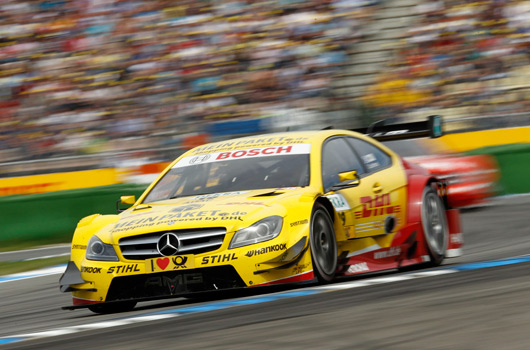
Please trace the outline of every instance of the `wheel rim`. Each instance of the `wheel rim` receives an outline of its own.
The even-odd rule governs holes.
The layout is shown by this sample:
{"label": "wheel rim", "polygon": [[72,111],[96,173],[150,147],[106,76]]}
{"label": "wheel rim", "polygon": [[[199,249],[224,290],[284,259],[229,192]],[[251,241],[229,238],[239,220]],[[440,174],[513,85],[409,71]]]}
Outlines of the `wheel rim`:
{"label": "wheel rim", "polygon": [[445,225],[444,212],[438,197],[435,193],[430,192],[425,197],[423,208],[424,218],[425,218],[424,225],[425,232],[428,243],[433,252],[440,255],[444,253],[445,247]]}
{"label": "wheel rim", "polygon": [[332,228],[323,213],[319,212],[314,216],[312,238],[312,248],[314,251],[313,255],[316,262],[324,274],[329,275],[333,275],[335,268],[335,260],[336,260],[334,248],[333,232]]}

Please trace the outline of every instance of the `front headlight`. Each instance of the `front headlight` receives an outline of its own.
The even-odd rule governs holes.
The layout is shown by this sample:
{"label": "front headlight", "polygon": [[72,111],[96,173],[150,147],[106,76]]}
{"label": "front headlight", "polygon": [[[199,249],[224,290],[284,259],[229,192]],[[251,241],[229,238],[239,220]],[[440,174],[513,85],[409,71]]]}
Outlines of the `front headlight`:
{"label": "front headlight", "polygon": [[119,261],[115,251],[112,245],[106,244],[101,241],[98,237],[94,235],[89,241],[87,246],[86,255],[86,260],[107,261]]}
{"label": "front headlight", "polygon": [[235,233],[229,246],[229,249],[245,246],[270,240],[278,236],[282,228],[283,219],[279,216],[272,216],[261,220],[246,228],[240,230]]}

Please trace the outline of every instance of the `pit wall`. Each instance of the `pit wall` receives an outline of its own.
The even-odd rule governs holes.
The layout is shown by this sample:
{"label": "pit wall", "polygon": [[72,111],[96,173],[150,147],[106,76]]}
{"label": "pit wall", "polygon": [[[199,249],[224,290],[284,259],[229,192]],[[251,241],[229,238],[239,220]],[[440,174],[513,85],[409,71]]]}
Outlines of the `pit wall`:
{"label": "pit wall", "polygon": [[526,193],[530,193],[530,143],[522,143],[518,144],[510,144],[506,145],[485,147],[470,151],[465,153],[470,155],[487,154],[493,156],[498,164],[500,172],[500,178],[498,184],[498,193],[504,195]]}
{"label": "pit wall", "polygon": [[23,194],[33,194],[51,192],[66,190],[87,188],[111,185],[119,183],[119,173],[117,169],[104,169],[81,171],[57,173],[38,175],[4,178],[0,178],[0,196]]}
{"label": "pit wall", "polygon": [[530,143],[530,127],[522,127],[520,128],[511,128],[459,133],[447,134],[440,138],[425,140],[426,145],[436,151],[444,153],[459,153],[471,151],[485,147],[496,146],[500,146],[519,143]]}

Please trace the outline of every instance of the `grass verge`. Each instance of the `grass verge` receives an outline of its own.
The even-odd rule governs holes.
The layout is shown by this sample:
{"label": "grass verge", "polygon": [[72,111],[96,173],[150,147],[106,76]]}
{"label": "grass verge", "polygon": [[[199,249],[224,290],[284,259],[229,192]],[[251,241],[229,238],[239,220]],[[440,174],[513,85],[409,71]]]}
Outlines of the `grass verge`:
{"label": "grass verge", "polygon": [[22,272],[34,270],[55,265],[66,264],[69,260],[69,256],[63,256],[59,257],[40,259],[28,261],[6,262],[0,262],[0,276],[12,274]]}

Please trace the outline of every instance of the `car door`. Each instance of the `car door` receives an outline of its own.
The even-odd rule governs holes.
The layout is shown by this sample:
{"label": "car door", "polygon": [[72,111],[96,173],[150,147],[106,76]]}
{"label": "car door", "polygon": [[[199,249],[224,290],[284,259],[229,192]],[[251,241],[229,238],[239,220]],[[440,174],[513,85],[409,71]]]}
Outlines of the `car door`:
{"label": "car door", "polygon": [[404,204],[406,200],[406,180],[403,172],[388,153],[369,142],[348,136],[341,136],[328,139],[323,145],[322,156],[322,175],[324,191],[329,192],[332,186],[340,183],[338,173],[355,170],[359,178],[358,186],[337,190],[327,195],[337,211],[350,238],[364,237],[385,234],[384,223],[387,216],[392,215],[398,224],[404,222]]}
{"label": "car door", "polygon": [[326,197],[330,200],[337,212],[342,224],[349,233],[354,229],[355,222],[354,209],[359,206],[359,193],[368,191],[367,185],[361,180],[356,187],[346,188],[332,191],[332,186],[341,183],[337,174],[355,170],[360,179],[366,174],[366,170],[360,158],[346,140],[345,136],[337,136],[328,139],[324,142],[322,150],[322,177],[324,192],[327,193]]}
{"label": "car door", "polygon": [[406,176],[397,156],[393,156],[376,144],[359,138],[351,137],[345,137],[346,141],[360,158],[365,171],[360,180],[362,184],[354,195],[353,202],[354,229],[355,237],[361,237],[385,234],[385,220],[393,217],[395,224],[393,231],[399,230],[404,223],[407,199]]}

